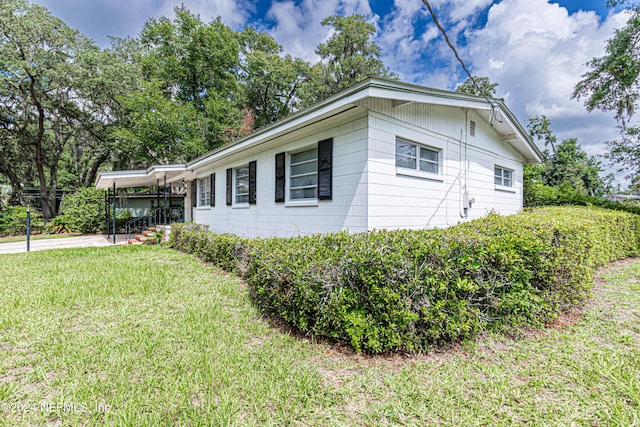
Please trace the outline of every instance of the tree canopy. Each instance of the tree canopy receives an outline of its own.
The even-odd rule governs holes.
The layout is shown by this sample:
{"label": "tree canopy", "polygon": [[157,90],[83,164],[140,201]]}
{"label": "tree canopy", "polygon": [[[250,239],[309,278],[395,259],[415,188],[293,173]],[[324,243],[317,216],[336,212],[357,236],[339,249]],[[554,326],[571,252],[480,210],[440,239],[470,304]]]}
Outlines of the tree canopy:
{"label": "tree canopy", "polygon": [[175,7],[173,17],[149,18],[136,38],[113,38],[110,48],[103,49],[50,13],[47,9],[24,0],[4,0],[0,13],[0,177],[11,184],[13,203],[23,202],[22,191],[27,187],[38,187],[46,219],[55,216],[55,189],[70,189],[92,185],[99,170],[146,167],[152,164],[189,160],[252,131],[281,119],[301,108],[331,95],[371,76],[396,78],[382,62],[380,48],[373,41],[376,29],[361,15],[328,17],[322,23],[333,30],[328,40],[316,47],[320,60],[314,64],[287,54],[271,36],[252,27],[235,32],[218,18],[206,22],[183,6]]}
{"label": "tree canopy", "polygon": [[611,7],[624,4],[629,15],[629,19],[624,27],[616,31],[613,37],[607,41],[604,55],[593,59],[587,65],[589,70],[575,87],[573,97],[584,101],[586,108],[590,111],[597,109],[606,112],[615,112],[615,116],[618,121],[620,137],[608,143],[608,149],[607,158],[613,162],[618,164],[632,175],[638,174],[640,170],[640,151],[638,147],[640,143],[640,129],[633,119],[640,96],[640,6],[627,1],[610,0],[606,3]]}

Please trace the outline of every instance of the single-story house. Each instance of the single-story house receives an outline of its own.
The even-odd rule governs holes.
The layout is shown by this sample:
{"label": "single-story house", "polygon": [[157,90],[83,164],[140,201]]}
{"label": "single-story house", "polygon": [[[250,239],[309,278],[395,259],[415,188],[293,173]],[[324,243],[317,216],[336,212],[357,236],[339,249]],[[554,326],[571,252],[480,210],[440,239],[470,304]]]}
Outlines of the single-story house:
{"label": "single-story house", "polygon": [[373,77],[327,99],[183,165],[156,166],[147,170],[101,173],[96,184],[99,189],[162,179],[187,186],[185,218],[206,225],[216,233],[230,232],[243,236],[290,236],[346,230],[352,232],[386,229],[445,227],[484,216],[490,212],[513,215],[523,207],[523,164],[541,162],[541,153],[518,121],[502,100],[484,98]]}

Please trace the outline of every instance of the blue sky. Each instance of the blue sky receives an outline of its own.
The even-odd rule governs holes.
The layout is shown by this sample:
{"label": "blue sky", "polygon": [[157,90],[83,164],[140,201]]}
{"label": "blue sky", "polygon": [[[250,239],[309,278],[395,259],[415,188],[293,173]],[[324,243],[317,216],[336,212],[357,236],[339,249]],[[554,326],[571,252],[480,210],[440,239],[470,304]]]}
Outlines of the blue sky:
{"label": "blue sky", "polygon": [[[570,98],[574,86],[586,70],[585,63],[602,53],[605,41],[627,21],[623,11],[606,9],[606,0],[569,1],[531,0],[431,0],[432,5],[467,65],[475,75],[485,76],[498,83],[497,96],[503,97],[525,127],[529,117],[545,114],[551,119],[552,127],[561,138],[576,137],[589,154],[604,154],[604,143],[616,137],[616,123],[612,116],[597,112],[587,113],[582,104]],[[329,15],[362,13],[378,30],[376,42],[382,47],[383,61],[405,81],[443,89],[452,89],[465,79],[465,75],[431,20],[421,0],[70,0],[34,0],[105,48],[109,43],[108,36],[136,36],[148,17],[173,16],[173,7],[182,3],[207,21],[219,15],[226,24],[237,30],[251,24],[271,34],[284,48],[287,53],[309,60],[315,60],[314,47],[329,37],[329,29],[320,25],[321,20]]]}

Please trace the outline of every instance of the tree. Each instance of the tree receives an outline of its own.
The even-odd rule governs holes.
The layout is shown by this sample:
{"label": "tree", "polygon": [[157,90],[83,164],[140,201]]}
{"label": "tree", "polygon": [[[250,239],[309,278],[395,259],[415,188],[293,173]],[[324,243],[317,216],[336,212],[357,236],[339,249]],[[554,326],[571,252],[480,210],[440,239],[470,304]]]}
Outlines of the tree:
{"label": "tree", "polygon": [[576,138],[565,139],[558,145],[556,136],[552,130],[550,120],[545,115],[529,119],[529,131],[532,137],[552,148],[551,153],[548,149],[543,152],[543,163],[534,165],[525,165],[525,193],[530,192],[534,186],[539,191],[545,191],[539,186],[553,187],[562,191],[580,195],[587,195],[595,197],[602,197],[610,188],[613,177],[603,178],[599,175],[602,171],[600,161],[594,156],[590,156],[581,149]]}
{"label": "tree", "polygon": [[491,83],[488,77],[480,77],[474,76],[473,79],[469,78],[455,89],[456,92],[464,93],[478,96],[489,97],[487,98],[494,97],[496,92],[496,87],[500,84],[496,83]]}
{"label": "tree", "polygon": [[589,71],[582,75],[582,79],[574,89],[573,98],[583,99],[588,110],[614,111],[619,124],[620,139],[608,141],[608,152],[606,157],[614,163],[618,163],[627,171],[631,171],[630,175],[637,174],[640,170],[640,128],[631,122],[640,96],[640,6],[626,1],[609,0],[607,4],[611,7],[621,5],[626,5],[630,16],[624,28],[617,30],[614,35],[607,43],[604,55],[594,59],[588,63]]}
{"label": "tree", "polygon": [[115,130],[119,143],[118,150],[131,156],[119,156],[118,167],[134,167],[147,166],[151,164],[190,160],[227,142],[231,134],[240,127],[244,111],[238,104],[238,86],[236,76],[239,58],[239,36],[218,18],[207,24],[182,5],[174,9],[175,15],[174,20],[164,17],[149,20],[145,23],[138,41],[127,45],[125,51],[136,52],[131,55],[140,66],[142,79],[137,89],[118,98],[125,111],[125,118]]}
{"label": "tree", "polygon": [[253,111],[256,128],[272,123],[287,116],[296,110],[300,104],[300,91],[302,86],[309,78],[311,67],[309,63],[298,58],[293,58],[289,55],[282,56],[282,47],[270,35],[256,30],[252,27],[247,27],[240,33],[241,47],[239,66],[239,84],[242,90],[241,104]]}
{"label": "tree", "polygon": [[375,34],[375,27],[366,21],[363,15],[356,14],[346,17],[336,15],[325,18],[322,22],[322,26],[333,26],[333,33],[326,43],[322,43],[317,46],[316,52],[322,60],[312,68],[313,77],[306,88],[306,105],[328,97],[369,77],[377,77],[397,79],[397,76],[386,67],[380,58],[381,54],[380,47],[371,39]]}
{"label": "tree", "polygon": [[[110,85],[125,90],[126,79],[120,73],[105,75],[105,54],[89,40],[38,5],[29,5],[25,0],[6,0],[0,10],[0,93],[3,140],[2,145],[3,159],[0,172],[7,176],[16,190],[19,185],[30,185],[34,178],[39,188],[43,212],[46,220],[54,215],[54,203],[60,170],[65,158],[69,158],[72,143],[78,148],[89,140],[93,142],[106,139],[105,127],[111,118],[103,90]],[[99,154],[86,152],[86,164],[93,164]],[[107,81],[111,78],[118,82],[118,87]]]}
{"label": "tree", "polygon": [[[582,80],[574,87],[573,98],[585,99],[585,105],[589,111],[596,109],[604,111],[615,111],[617,119],[624,125],[633,114],[640,94],[640,6],[631,6],[628,10],[631,15],[625,27],[616,31],[614,35],[607,43],[605,50],[605,55],[594,59],[587,64],[590,70],[582,76]],[[626,1],[614,1],[608,1],[609,7],[627,3]]]}
{"label": "tree", "polygon": [[539,141],[543,142],[545,147],[551,147],[553,153],[557,153],[557,138],[553,132],[550,127],[551,125],[550,121],[545,114],[543,115],[528,119],[529,121],[528,127],[531,136]]}

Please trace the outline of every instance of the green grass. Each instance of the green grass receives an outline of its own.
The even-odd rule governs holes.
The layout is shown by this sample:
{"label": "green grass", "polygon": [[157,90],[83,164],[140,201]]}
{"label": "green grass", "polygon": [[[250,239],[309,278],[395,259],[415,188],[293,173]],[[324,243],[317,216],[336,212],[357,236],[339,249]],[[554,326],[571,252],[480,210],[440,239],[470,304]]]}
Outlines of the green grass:
{"label": "green grass", "polygon": [[[78,237],[83,234],[75,233],[73,234],[50,234],[32,235],[29,240],[42,240],[57,239],[73,237]],[[19,236],[10,236],[0,237],[0,244],[5,243],[22,242],[26,242],[26,235]]]}
{"label": "green grass", "polygon": [[326,425],[499,426],[522,425],[547,426],[623,426],[640,425],[640,259],[607,272],[581,317],[567,319],[547,331],[525,331],[519,339],[495,336],[425,355],[365,357],[308,339],[300,339],[269,325],[251,304],[248,289],[239,279],[201,263],[194,258],[162,247],[143,246],[59,250],[0,256],[0,411],[0,425],[217,425]]}

